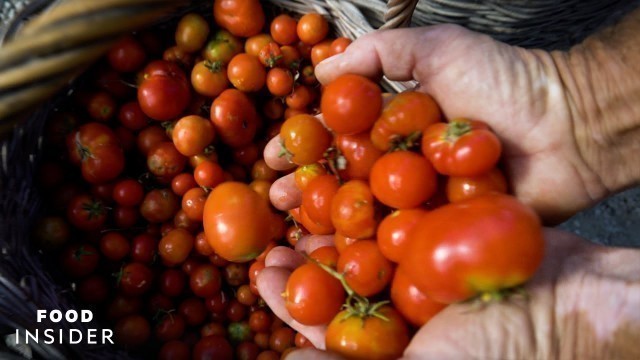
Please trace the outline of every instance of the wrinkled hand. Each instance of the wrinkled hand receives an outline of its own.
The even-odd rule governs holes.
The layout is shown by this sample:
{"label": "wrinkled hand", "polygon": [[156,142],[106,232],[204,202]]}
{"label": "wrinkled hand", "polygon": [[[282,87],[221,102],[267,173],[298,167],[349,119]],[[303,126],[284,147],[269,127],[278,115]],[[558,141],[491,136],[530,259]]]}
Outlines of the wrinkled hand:
{"label": "wrinkled hand", "polygon": [[[640,348],[636,343],[640,333],[640,258],[640,250],[608,248],[592,244],[570,233],[550,229],[545,232],[547,247],[542,267],[525,288],[527,296],[514,295],[505,301],[480,307],[475,302],[451,305],[437,315],[418,331],[406,351],[403,359],[452,359],[469,358],[492,359],[640,359]],[[320,349],[324,349],[324,326],[305,326],[293,321],[288,314],[281,296],[290,272],[305,260],[300,254],[288,248],[281,247],[273,249],[266,259],[267,266],[258,276],[258,289],[274,313],[308,338]],[[293,353],[288,359],[338,359],[337,355],[307,349]],[[298,250],[310,251],[331,242],[331,238],[326,236],[313,236],[303,239]]]}

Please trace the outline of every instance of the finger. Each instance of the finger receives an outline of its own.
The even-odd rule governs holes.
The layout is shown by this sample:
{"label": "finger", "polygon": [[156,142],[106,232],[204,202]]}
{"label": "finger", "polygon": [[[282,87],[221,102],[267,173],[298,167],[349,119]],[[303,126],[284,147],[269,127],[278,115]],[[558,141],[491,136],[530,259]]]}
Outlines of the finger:
{"label": "finger", "polygon": [[276,180],[270,187],[269,194],[270,199],[273,206],[280,210],[285,211],[298,207],[301,203],[302,193],[295,183],[295,173],[291,173]]}
{"label": "finger", "polygon": [[348,73],[359,74],[373,79],[383,74],[391,80],[401,81],[414,80],[420,81],[426,78],[415,71],[431,73],[437,70],[440,65],[448,61],[439,55],[441,46],[448,46],[455,43],[455,39],[463,33],[471,33],[458,26],[452,25],[439,25],[437,26],[377,31],[365,35],[357,39],[348,47],[344,53],[333,56],[318,64],[315,70],[316,78],[325,85],[339,76]]}
{"label": "finger", "polygon": [[296,251],[305,253],[310,254],[315,250],[321,247],[328,246],[334,246],[334,235],[306,235],[301,238],[296,244]]}
{"label": "finger", "polygon": [[289,270],[279,267],[265,267],[259,274],[257,278],[257,286],[260,294],[274,314],[294,329],[304,335],[317,349],[325,349],[325,338],[326,326],[309,326],[303,325],[294,320],[289,314],[285,306],[285,302],[282,296],[286,287],[286,282],[291,273]]}
{"label": "finger", "polygon": [[294,351],[285,357],[285,360],[339,360],[344,359],[336,354],[327,352],[312,348],[302,348]]}
{"label": "finger", "polygon": [[263,152],[264,159],[267,165],[271,168],[278,171],[282,171],[290,169],[296,166],[285,156],[280,156],[281,151],[282,147],[280,137],[278,134],[267,143]]}
{"label": "finger", "polygon": [[298,252],[288,247],[283,246],[279,246],[272,249],[267,255],[265,259],[265,265],[268,267],[273,266],[277,267],[281,267],[292,271],[298,267],[306,262],[303,256]]}

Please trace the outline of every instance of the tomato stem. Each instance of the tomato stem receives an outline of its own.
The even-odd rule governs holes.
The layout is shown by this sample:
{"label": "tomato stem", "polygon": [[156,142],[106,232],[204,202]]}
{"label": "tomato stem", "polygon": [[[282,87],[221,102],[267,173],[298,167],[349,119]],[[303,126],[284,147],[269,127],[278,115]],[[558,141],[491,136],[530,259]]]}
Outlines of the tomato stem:
{"label": "tomato stem", "polygon": [[455,121],[448,123],[446,132],[445,137],[448,142],[455,142],[460,137],[464,135],[472,130],[471,123],[464,121]]}

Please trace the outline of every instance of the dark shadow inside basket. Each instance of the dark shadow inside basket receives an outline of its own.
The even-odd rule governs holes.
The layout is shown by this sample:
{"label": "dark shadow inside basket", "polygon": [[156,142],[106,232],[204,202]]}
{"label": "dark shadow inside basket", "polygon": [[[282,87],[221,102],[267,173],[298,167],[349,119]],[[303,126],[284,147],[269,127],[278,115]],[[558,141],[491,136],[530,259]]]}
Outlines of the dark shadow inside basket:
{"label": "dark shadow inside basket", "polygon": [[[25,122],[16,128],[9,139],[3,140],[0,150],[0,336],[12,335],[18,329],[50,328],[60,326],[44,323],[36,323],[35,309],[66,309],[77,308],[69,280],[61,273],[54,256],[50,253],[36,250],[31,244],[31,233],[38,217],[44,214],[42,207],[43,195],[37,185],[37,169],[43,160],[51,157],[43,147],[42,137],[46,130],[45,122],[75,93],[69,89],[77,89],[93,75],[89,73],[81,77],[50,101],[34,110]],[[567,1],[561,10],[557,1],[469,1],[436,0],[420,2],[412,26],[445,23],[457,23],[515,45],[551,49],[566,48],[579,41],[605,23],[614,21],[637,3],[625,1]],[[136,357],[145,358],[148,348],[136,353],[115,352],[111,346],[62,346],[43,345],[31,349],[37,358],[72,358],[95,359]],[[368,0],[354,1],[375,28],[383,23],[379,8],[385,4],[375,0],[376,6],[367,7]],[[156,31],[171,31],[182,12],[156,26]],[[0,359],[11,358],[17,353],[7,348],[4,340],[0,345]],[[211,17],[210,4],[189,8]],[[82,324],[63,324],[63,328],[82,328]],[[103,326],[94,322],[86,327],[99,328]]]}

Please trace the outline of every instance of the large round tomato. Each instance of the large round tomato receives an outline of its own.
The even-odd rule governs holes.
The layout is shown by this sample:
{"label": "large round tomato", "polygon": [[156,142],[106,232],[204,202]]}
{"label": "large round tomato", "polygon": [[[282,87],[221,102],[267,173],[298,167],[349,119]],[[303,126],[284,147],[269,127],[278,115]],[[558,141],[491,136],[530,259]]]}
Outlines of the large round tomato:
{"label": "large round tomato", "polygon": [[409,332],[405,322],[395,309],[389,306],[383,306],[377,312],[387,320],[374,316],[360,316],[351,314],[348,309],[341,311],[328,326],[325,336],[327,350],[340,354],[350,359],[375,360],[390,360],[400,358],[409,342]]}
{"label": "large round tomato", "polygon": [[157,60],[150,63],[144,70],[143,80],[139,86],[137,95],[140,106],[145,114],[154,120],[163,121],[171,120],[177,117],[185,110],[189,103],[190,99],[190,84],[184,72],[177,63],[170,62],[162,60]]}
{"label": "large round tomato", "polygon": [[84,179],[93,184],[106,182],[115,178],[123,171],[125,163],[124,154],[117,136],[111,129],[104,125],[93,121],[82,126],[76,131],[70,134],[67,140],[71,162],[81,165],[82,174]]}
{"label": "large round tomato", "polygon": [[337,134],[354,134],[368,130],[374,123],[380,114],[382,106],[382,97],[380,88],[374,82],[360,75],[347,74],[339,77],[325,87],[321,100],[321,109],[326,125]]}
{"label": "large round tomato", "polygon": [[215,0],[213,11],[215,22],[221,27],[226,29],[234,35],[242,37],[249,37],[260,33],[265,24],[265,13],[259,0]]}
{"label": "large round tomato", "polygon": [[461,302],[483,292],[493,292],[519,285],[528,280],[538,268],[543,258],[544,244],[541,223],[534,211],[511,196],[497,193],[493,193],[437,208],[425,215],[411,232],[405,253],[400,262],[401,269],[418,288],[435,301],[446,303]]}
{"label": "large round tomato", "polygon": [[232,147],[241,147],[251,143],[256,133],[259,122],[258,115],[254,105],[246,95],[237,89],[227,89],[220,94],[213,102],[211,106],[210,117],[214,125],[216,132],[224,143]]}
{"label": "large round tomato", "polygon": [[392,281],[390,295],[392,303],[408,322],[417,327],[421,327],[425,324],[438,313],[448,305],[439,303],[431,299],[423,293],[415,286],[404,272],[398,269],[395,273]]}
{"label": "large round tomato", "polygon": [[211,246],[216,253],[229,261],[244,262],[254,259],[264,250],[272,239],[275,232],[274,225],[274,216],[265,200],[247,185],[239,182],[226,182],[217,186],[210,194],[205,204],[203,219],[203,223],[206,236]]}
{"label": "large round tomato", "polygon": [[439,173],[451,176],[477,176],[489,171],[495,166],[501,156],[501,143],[495,134],[491,132],[487,125],[481,121],[465,119],[455,119],[447,123],[437,123],[430,126],[423,132],[422,145],[422,151]]}

